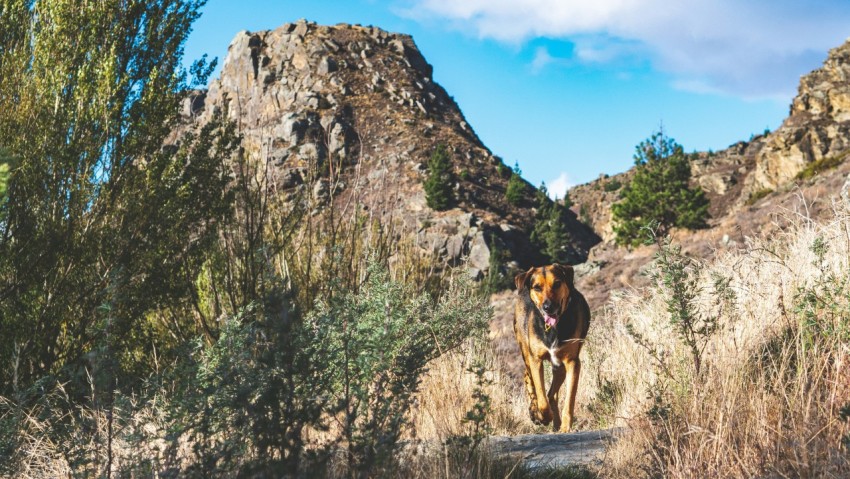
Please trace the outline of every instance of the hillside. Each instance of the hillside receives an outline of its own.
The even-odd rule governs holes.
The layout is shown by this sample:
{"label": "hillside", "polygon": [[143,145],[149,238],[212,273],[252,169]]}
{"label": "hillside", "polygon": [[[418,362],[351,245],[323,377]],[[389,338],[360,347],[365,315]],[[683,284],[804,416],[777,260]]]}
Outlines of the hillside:
{"label": "hillside", "polygon": [[[512,268],[525,267],[542,259],[528,241],[534,218],[534,188],[526,183],[526,200],[515,206],[504,199],[510,171],[479,139],[450,95],[433,80],[432,69],[409,36],[356,25],[321,26],[302,20],[270,31],[238,33],[229,47],[220,76],[194,98],[186,111],[202,124],[216,111],[224,109],[239,126],[243,150],[273,165],[274,187],[286,197],[296,198],[305,191],[315,200],[328,200],[339,208],[354,201],[371,217],[391,225],[405,237],[411,238],[423,254],[434,253],[440,264],[458,264],[467,256],[471,276],[479,277],[488,270],[492,243],[510,252]],[[423,186],[428,158],[440,143],[448,148],[458,181],[454,186],[458,202],[455,208],[440,213],[427,208]],[[574,242],[569,256],[581,263],[599,238],[573,217],[567,227]]]}
{"label": "hillside", "polygon": [[[841,189],[850,170],[850,162],[843,160],[850,149],[850,41],[830,51],[822,67],[801,78],[798,94],[791,103],[789,115],[776,130],[737,143],[722,151],[692,154],[692,181],[701,186],[711,201],[709,228],[702,231],[675,231],[674,236],[688,254],[707,259],[719,251],[743,246],[748,239],[760,235],[769,235],[784,228],[799,216],[817,219],[832,211],[831,198]],[[569,193],[578,216],[590,225],[604,241],[592,250],[587,264],[582,266],[580,284],[594,307],[601,307],[612,291],[643,285],[647,281],[640,273],[653,258],[655,247],[642,247],[631,250],[614,246],[610,206],[618,200],[620,189],[614,186],[627,183],[632,175],[630,170],[610,177],[605,175],[589,183],[572,188]]]}

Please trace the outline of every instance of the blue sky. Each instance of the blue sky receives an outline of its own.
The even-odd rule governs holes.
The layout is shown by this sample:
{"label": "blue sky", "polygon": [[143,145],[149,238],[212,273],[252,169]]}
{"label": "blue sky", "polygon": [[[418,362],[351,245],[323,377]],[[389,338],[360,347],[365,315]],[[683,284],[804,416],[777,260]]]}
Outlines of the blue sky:
{"label": "blue sky", "polygon": [[850,0],[600,0],[299,0],[209,0],[186,45],[187,61],[206,53],[223,60],[229,42],[239,30],[267,30],[303,17],[322,24],[357,23],[410,34],[434,69],[434,78],[453,96],[482,141],[508,164],[519,163],[525,178],[536,185],[543,181],[560,197],[567,186],[590,181],[602,173],[616,173],[631,167],[634,146],[661,126],[687,150],[717,150],[779,125],[786,115],[800,76],[821,65],[829,49],[850,38]]}

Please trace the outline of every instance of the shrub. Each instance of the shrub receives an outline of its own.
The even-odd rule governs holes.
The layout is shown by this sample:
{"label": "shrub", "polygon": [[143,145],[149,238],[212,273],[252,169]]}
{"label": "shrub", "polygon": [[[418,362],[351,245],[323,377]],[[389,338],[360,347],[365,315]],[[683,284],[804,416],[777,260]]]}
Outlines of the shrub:
{"label": "shrub", "polygon": [[512,172],[511,168],[510,168],[506,165],[500,161],[496,166],[497,171],[500,176],[504,178],[509,178]]}
{"label": "shrub", "polygon": [[516,206],[522,203],[525,198],[527,189],[526,183],[522,178],[520,169],[518,163],[516,163],[508,182],[505,193],[506,198],[509,203]]}
{"label": "shrub", "polygon": [[768,188],[764,188],[756,191],[751,192],[747,199],[745,203],[747,206],[751,206],[758,202],[761,199],[771,194],[775,190]]}
{"label": "shrub", "polygon": [[486,296],[505,290],[510,288],[513,283],[511,278],[506,270],[505,265],[510,259],[510,252],[502,247],[501,242],[491,235],[490,242],[490,252],[488,272],[481,284],[481,292]]}
{"label": "shrub", "polygon": [[461,170],[459,174],[459,178],[464,181],[469,181],[471,177],[471,175],[468,169],[465,168]]}
{"label": "shrub", "polygon": [[427,170],[427,178],[423,186],[425,191],[427,205],[431,208],[439,211],[448,209],[455,203],[454,188],[455,179],[451,162],[447,151],[445,145],[439,144],[428,161]]}
{"label": "shrub", "polygon": [[676,227],[693,229],[706,227],[709,203],[700,187],[689,187],[691,172],[690,165],[680,145],[660,131],[636,146],[635,163],[635,175],[629,184],[622,190],[622,200],[612,206],[612,213],[615,223],[614,230],[618,243],[632,245],[639,243],[642,229],[650,224],[655,224],[659,237],[664,237],[671,228]]}
{"label": "shrub", "polygon": [[[352,477],[378,477],[393,469],[400,438],[411,418],[409,414],[427,362],[458,347],[465,339],[482,334],[491,315],[490,307],[473,292],[473,285],[462,277],[455,277],[443,297],[436,299],[390,278],[385,268],[373,263],[368,269],[366,281],[358,292],[343,292],[318,301],[314,310],[301,319],[288,310],[286,295],[277,295],[261,307],[253,305],[226,321],[218,340],[208,346],[201,341],[176,373],[176,393],[169,398],[168,464],[177,462],[177,454],[183,454],[181,473],[202,476],[261,476],[314,475],[329,467]],[[341,465],[330,460],[334,451],[343,452]],[[322,442],[307,442],[320,431]]]}
{"label": "shrub", "polygon": [[622,186],[622,182],[617,179],[611,179],[611,180],[605,183],[604,183],[603,187],[604,191],[609,192],[613,192],[619,190]]}
{"label": "shrub", "polygon": [[807,164],[805,168],[794,177],[799,180],[804,180],[809,179],[823,172],[837,167],[844,161],[850,152],[848,151],[836,156],[825,157]]}

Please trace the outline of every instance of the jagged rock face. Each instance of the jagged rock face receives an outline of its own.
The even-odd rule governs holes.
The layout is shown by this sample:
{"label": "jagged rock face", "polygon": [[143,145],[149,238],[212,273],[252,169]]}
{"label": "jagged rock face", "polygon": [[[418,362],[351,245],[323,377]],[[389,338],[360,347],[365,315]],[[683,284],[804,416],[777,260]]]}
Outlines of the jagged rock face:
{"label": "jagged rock face", "polygon": [[[843,45],[830,51],[824,66],[801,78],[799,93],[792,103],[789,116],[776,131],[753,137],[749,141],[737,143],[724,150],[714,153],[701,152],[692,156],[692,181],[703,188],[710,201],[710,224],[718,224],[725,217],[735,213],[746,207],[752,194],[761,190],[780,190],[810,163],[827,157],[843,155],[850,147],[850,40]],[[569,193],[583,219],[607,242],[614,239],[611,206],[620,196],[603,190],[609,181],[616,180],[625,183],[631,176],[631,170],[623,174],[601,179],[573,188]]]}
{"label": "jagged rock face", "polygon": [[[541,260],[527,239],[534,217],[531,203],[515,206],[507,203],[504,193],[508,179],[499,173],[500,160],[482,144],[451,97],[432,79],[432,70],[409,35],[389,33],[376,28],[347,25],[323,26],[301,20],[270,31],[238,33],[229,47],[219,79],[212,81],[207,92],[193,98],[184,110],[199,122],[207,121],[214,111],[225,111],[238,125],[243,137],[242,149],[272,164],[275,186],[285,196],[295,198],[294,192],[307,191],[312,199],[327,199],[332,193],[335,204],[344,204],[353,199],[372,215],[401,227],[423,251],[432,252],[449,264],[468,256],[471,276],[479,276],[486,271],[493,241],[510,250],[521,267]],[[446,145],[460,180],[454,185],[458,201],[457,208],[440,213],[427,208],[423,186],[427,161],[438,144]],[[596,239],[591,231],[573,219],[576,261],[582,260]]]}
{"label": "jagged rock face", "polygon": [[775,188],[790,180],[810,162],[842,153],[850,147],[850,40],[843,45],[831,50],[822,67],[801,78],[798,94],[792,103],[789,116],[778,130],[771,134],[763,150],[758,157],[755,172],[750,190],[761,188]]}

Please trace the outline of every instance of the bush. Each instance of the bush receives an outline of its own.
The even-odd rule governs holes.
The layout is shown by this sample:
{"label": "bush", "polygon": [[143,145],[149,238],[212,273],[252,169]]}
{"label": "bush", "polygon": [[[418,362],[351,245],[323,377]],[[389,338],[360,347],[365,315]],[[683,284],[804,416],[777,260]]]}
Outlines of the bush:
{"label": "bush", "polygon": [[[333,464],[354,476],[379,476],[393,466],[394,452],[409,420],[409,413],[427,362],[455,348],[466,338],[482,333],[491,314],[485,302],[473,294],[470,282],[457,278],[442,298],[436,300],[390,278],[385,268],[373,264],[368,271],[368,279],[359,292],[342,293],[319,301],[302,322],[284,309],[249,309],[228,321],[217,343],[198,348],[181,376],[188,378],[176,400],[173,448],[177,448],[184,437],[194,446],[190,466],[185,472],[207,475],[277,475],[312,471],[328,462],[323,458],[335,448],[344,451],[343,464]],[[325,432],[327,439],[305,451],[307,429]]]}
{"label": "bush", "polygon": [[680,145],[660,131],[649,139],[640,143],[636,148],[635,161],[635,175],[629,184],[622,190],[622,200],[612,206],[612,213],[615,223],[614,230],[618,243],[632,245],[640,242],[641,230],[652,223],[657,228],[656,233],[663,238],[671,228],[677,227],[693,229],[706,227],[709,203],[700,187],[689,187],[691,172],[690,165]]}
{"label": "bush", "polygon": [[609,181],[604,183],[603,186],[603,190],[607,192],[613,192],[619,190],[622,186],[622,182],[617,179],[612,179]]}
{"label": "bush", "polygon": [[747,199],[745,203],[747,206],[751,206],[758,202],[758,201],[774,192],[774,190],[769,188],[764,188],[756,191],[751,192]]}
{"label": "bush", "polygon": [[448,209],[455,203],[454,188],[455,178],[452,164],[447,151],[445,145],[439,144],[428,161],[427,170],[427,178],[423,186],[425,191],[427,205],[431,208],[439,211]]}
{"label": "bush", "polygon": [[805,168],[798,173],[795,178],[799,180],[804,180],[809,179],[823,172],[837,167],[845,160],[850,151],[848,151],[836,156],[825,157],[807,164]]}
{"label": "bush", "polygon": [[521,171],[517,162],[514,168],[507,185],[505,195],[508,202],[513,205],[518,206],[525,199],[527,188],[525,181],[521,178]]}

